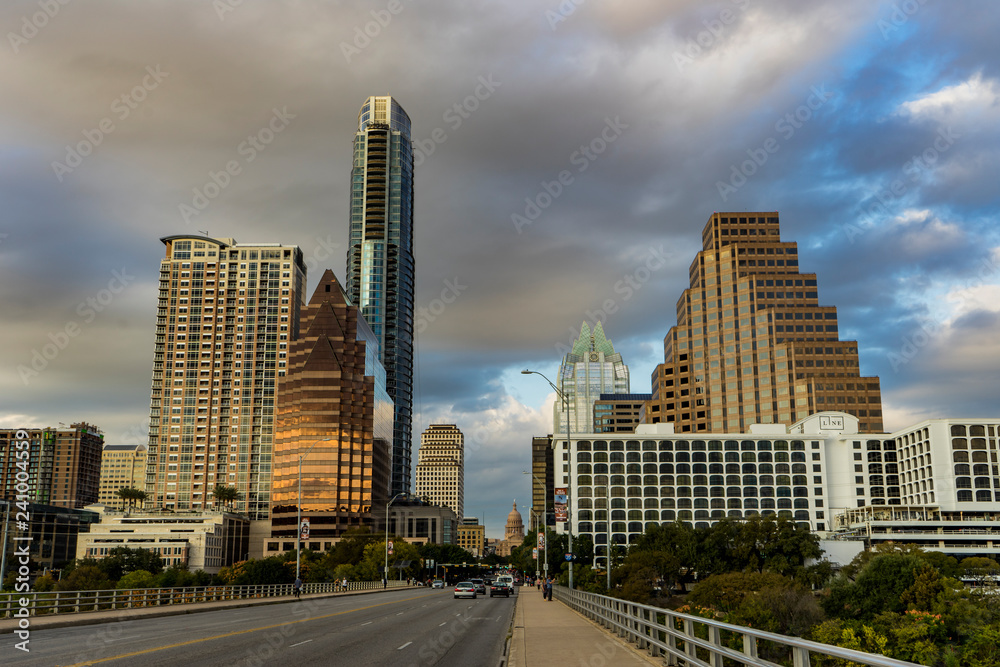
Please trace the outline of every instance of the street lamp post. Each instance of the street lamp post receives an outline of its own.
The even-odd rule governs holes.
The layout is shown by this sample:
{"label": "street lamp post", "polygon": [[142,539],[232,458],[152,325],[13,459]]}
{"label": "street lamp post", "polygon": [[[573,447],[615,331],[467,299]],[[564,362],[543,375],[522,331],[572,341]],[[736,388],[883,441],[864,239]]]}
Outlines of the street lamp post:
{"label": "street lamp post", "polygon": [[[534,550],[536,555],[536,566],[535,579],[537,580],[540,576],[540,566],[541,550],[537,548],[537,536],[536,538],[536,546]],[[536,524],[536,536],[539,529],[538,514],[531,505],[530,510]]]}
{"label": "street lamp post", "polygon": [[392,503],[398,498],[407,494],[405,492],[401,492],[392,497],[386,504],[385,540],[385,553],[384,576],[385,582],[388,583],[388,547],[389,525],[389,509]]}
{"label": "street lamp post", "polygon": [[335,440],[335,438],[326,438],[315,442],[304,452],[299,456],[298,463],[298,488],[297,511],[296,536],[296,580],[300,579],[301,551],[301,537],[302,515],[302,462],[306,455],[319,443]]}
{"label": "street lamp post", "polygon": [[[572,477],[571,473],[566,487],[567,491],[566,506],[567,504],[568,560],[569,564],[568,575],[568,586],[571,590],[574,588],[573,581],[573,541],[571,495]],[[568,454],[571,454],[570,423],[570,402],[566,393],[549,380],[545,375],[539,372],[526,369],[521,371],[522,374],[535,374],[541,376],[553,389],[566,407],[566,442]],[[569,467],[573,467],[571,462]]]}
{"label": "street lamp post", "polygon": [[[542,534],[544,537],[543,543],[544,563],[544,571],[547,576],[548,571],[547,546],[548,542],[547,529],[547,491],[544,482],[540,482],[543,490],[543,507],[541,527]],[[524,470],[522,474],[530,474],[534,481],[539,482],[538,478],[534,474]],[[537,576],[537,563],[536,565],[536,578]],[[536,548],[537,546],[537,537],[536,539]]]}

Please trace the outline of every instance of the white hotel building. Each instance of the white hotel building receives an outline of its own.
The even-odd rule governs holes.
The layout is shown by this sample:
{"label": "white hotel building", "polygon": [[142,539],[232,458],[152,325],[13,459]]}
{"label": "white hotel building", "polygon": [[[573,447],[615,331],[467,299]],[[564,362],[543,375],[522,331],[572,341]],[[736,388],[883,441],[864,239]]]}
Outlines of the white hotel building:
{"label": "white hotel building", "polygon": [[[624,439],[609,439],[607,434],[572,434],[569,448],[564,437],[553,436],[554,487],[569,486],[573,533],[593,538],[597,563],[602,566],[609,538],[617,544],[631,544],[650,526],[679,520],[700,528],[726,517],[738,519],[756,514],[786,516],[827,537],[835,532],[871,542],[891,538],[958,555],[1000,554],[1000,471],[998,467],[998,435],[1000,419],[933,419],[889,434],[858,434],[858,418],[843,412],[821,412],[788,426],[777,424],[752,425],[748,434],[675,434],[671,423],[641,425]],[[565,532],[567,523],[558,523],[557,530]]]}

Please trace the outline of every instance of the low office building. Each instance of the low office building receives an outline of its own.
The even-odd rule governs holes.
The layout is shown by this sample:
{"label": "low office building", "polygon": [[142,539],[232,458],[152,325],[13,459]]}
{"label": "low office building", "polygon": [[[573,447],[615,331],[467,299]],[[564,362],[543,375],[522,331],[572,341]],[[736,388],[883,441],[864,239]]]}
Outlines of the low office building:
{"label": "low office building", "polygon": [[[10,513],[6,542],[8,573],[18,563],[15,551],[26,547],[32,562],[31,576],[40,575],[43,571],[60,567],[76,557],[78,540],[81,534],[85,535],[91,525],[100,521],[100,514],[93,511],[30,503],[25,508],[17,505],[15,501],[0,501],[0,512],[5,511],[8,502]],[[15,520],[20,513],[26,513],[29,518],[27,522]]]}
{"label": "low office building", "polygon": [[431,504],[420,499],[397,499],[390,505],[388,532],[412,544],[419,546],[426,544],[456,544],[458,528],[458,517],[450,507]]}
{"label": "low office building", "polygon": [[161,510],[128,514],[102,506],[92,506],[91,509],[101,512],[101,523],[92,524],[89,533],[81,533],[78,539],[76,557],[102,559],[115,547],[142,548],[161,555],[165,567],[185,565],[191,570],[202,570],[212,574],[247,557],[249,545],[249,520],[246,516],[219,511],[195,512],[186,513]]}
{"label": "low office building", "polygon": [[479,523],[478,519],[474,517],[465,517],[458,526],[457,533],[457,546],[467,551],[476,557],[481,557],[485,555],[486,540],[485,531],[485,526]]}
{"label": "low office building", "polygon": [[[1000,516],[1000,475],[992,461],[998,454],[999,419],[934,419],[892,433],[860,434],[858,417],[842,412],[825,412],[809,416],[789,427],[779,424],[752,424],[748,433],[674,434],[672,424],[641,425],[631,438],[611,439],[605,434],[573,434],[570,446],[556,434],[553,439],[554,460],[565,462],[565,470],[554,473],[555,489],[567,488],[574,535],[591,535],[600,565],[609,543],[632,544],[650,525],[682,521],[699,528],[725,518],[742,519],[756,514],[785,516],[825,536],[835,530],[834,517],[851,509],[870,507],[934,507],[933,516]],[[557,522],[557,530],[565,533],[567,522]]]}

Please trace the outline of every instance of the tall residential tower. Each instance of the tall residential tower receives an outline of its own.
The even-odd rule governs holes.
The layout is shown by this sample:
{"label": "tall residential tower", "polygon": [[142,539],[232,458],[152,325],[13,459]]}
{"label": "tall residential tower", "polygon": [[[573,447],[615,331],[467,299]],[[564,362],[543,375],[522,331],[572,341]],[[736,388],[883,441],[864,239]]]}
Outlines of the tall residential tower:
{"label": "tall residential tower", "polygon": [[145,489],[149,496],[146,507],[176,510],[200,510],[213,508],[212,491],[217,484],[234,487],[240,495],[233,509],[260,521],[269,517],[276,381],[285,371],[288,342],[296,338],[306,270],[300,248],[273,243],[238,244],[232,239],[216,239],[192,234],[163,237],[167,252],[160,266],[159,295],[156,325]]}
{"label": "tall residential tower", "polygon": [[793,423],[819,411],[841,411],[858,417],[860,432],[882,432],[882,415],[879,378],[860,375],[857,341],[840,340],[836,306],[820,305],[816,274],[800,272],[796,243],[780,240],[778,212],[713,213],[703,231],[703,248],[690,266],[690,286],[677,302],[677,323],[664,337],[664,361],[652,374],[652,397],[642,419],[647,423],[672,422],[678,432],[744,432],[754,423]]}
{"label": "tall residential tower", "polygon": [[369,97],[360,110],[354,144],[351,190],[350,246],[348,251],[347,292],[370,326],[379,344],[389,395],[394,404],[394,418],[390,496],[410,491],[414,304],[413,211],[413,161],[409,117],[396,100],[389,96]]}

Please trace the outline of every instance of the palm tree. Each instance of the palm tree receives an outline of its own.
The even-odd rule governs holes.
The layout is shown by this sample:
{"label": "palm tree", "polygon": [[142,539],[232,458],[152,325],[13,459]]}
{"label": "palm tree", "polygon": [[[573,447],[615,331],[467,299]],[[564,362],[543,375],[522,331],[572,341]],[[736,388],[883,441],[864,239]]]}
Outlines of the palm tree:
{"label": "palm tree", "polygon": [[116,495],[122,500],[122,510],[124,513],[126,500],[130,499],[132,489],[128,487],[121,487],[116,491]]}
{"label": "palm tree", "polygon": [[234,502],[240,499],[240,495],[235,487],[227,486],[223,484],[218,484],[214,487],[213,494],[214,500],[224,506],[230,506],[231,508]]}
{"label": "palm tree", "polygon": [[147,492],[133,488],[134,492],[133,499],[133,504],[138,503],[140,508],[140,510],[147,499],[148,501],[149,495]]}

